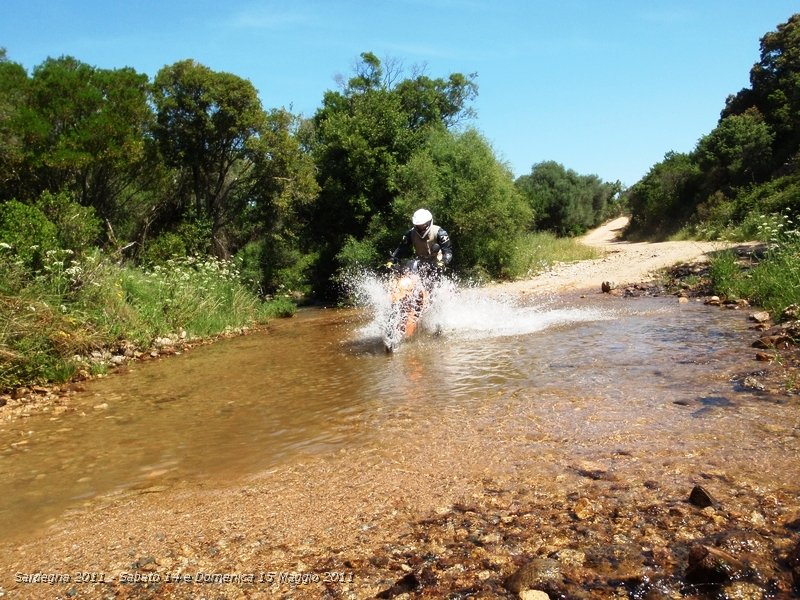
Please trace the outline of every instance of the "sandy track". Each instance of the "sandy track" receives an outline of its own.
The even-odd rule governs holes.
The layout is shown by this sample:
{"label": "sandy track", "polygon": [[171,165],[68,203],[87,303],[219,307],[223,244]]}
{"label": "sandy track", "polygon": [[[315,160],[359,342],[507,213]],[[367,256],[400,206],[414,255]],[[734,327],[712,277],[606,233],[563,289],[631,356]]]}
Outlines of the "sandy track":
{"label": "sandy track", "polygon": [[603,255],[598,259],[568,263],[559,263],[547,271],[531,279],[500,284],[495,288],[502,293],[517,293],[530,294],[593,290],[599,291],[602,283],[607,281],[619,285],[647,281],[653,278],[656,271],[683,262],[707,260],[709,254],[731,246],[723,242],[678,241],[630,243],[618,239],[628,222],[628,217],[619,217],[586,234],[580,241],[589,246],[597,248]]}

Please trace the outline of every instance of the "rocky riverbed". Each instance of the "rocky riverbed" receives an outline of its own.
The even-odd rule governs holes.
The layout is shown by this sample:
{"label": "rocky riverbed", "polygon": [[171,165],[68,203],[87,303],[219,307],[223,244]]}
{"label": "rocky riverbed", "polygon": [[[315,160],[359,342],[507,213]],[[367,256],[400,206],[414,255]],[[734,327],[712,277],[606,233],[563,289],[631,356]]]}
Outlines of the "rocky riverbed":
{"label": "rocky riverbed", "polygon": [[[779,415],[743,429],[741,437],[717,431],[713,420],[700,441],[675,437],[670,445],[633,440],[622,429],[585,453],[563,447],[557,427],[525,433],[498,417],[492,429],[466,421],[456,426],[427,425],[421,415],[409,415],[408,433],[394,432],[395,447],[355,446],[320,456],[309,456],[249,477],[233,473],[208,483],[153,479],[138,486],[85,499],[67,513],[33,525],[25,538],[0,541],[0,598],[521,598],[752,599],[797,597],[800,593],[800,405],[795,384],[798,364],[791,315],[776,325],[742,302],[712,297],[701,287],[703,264],[678,266],[665,281],[625,284],[611,282],[614,266],[593,275],[612,296],[668,296],[676,302],[703,302],[711,310],[751,313],[752,338],[744,341],[752,358],[733,379],[761,413]],[[59,414],[73,409],[72,396],[82,394],[79,386],[57,390],[40,388],[17,392],[0,410],[9,422],[23,423],[27,414]],[[25,450],[24,436],[4,450],[4,461]],[[677,416],[696,409],[680,401],[665,404]],[[569,293],[601,294],[599,285]],[[726,398],[706,398],[710,407]],[[759,460],[748,461],[748,447]]]}

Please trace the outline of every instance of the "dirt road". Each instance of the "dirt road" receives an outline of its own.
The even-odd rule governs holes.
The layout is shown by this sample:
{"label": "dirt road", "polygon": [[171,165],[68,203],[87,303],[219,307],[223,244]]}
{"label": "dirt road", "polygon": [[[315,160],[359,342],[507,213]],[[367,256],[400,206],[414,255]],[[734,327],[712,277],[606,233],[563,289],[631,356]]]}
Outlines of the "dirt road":
{"label": "dirt road", "polygon": [[677,241],[632,243],[618,240],[619,236],[628,222],[628,217],[619,217],[586,234],[580,241],[601,251],[604,256],[594,260],[558,264],[549,270],[531,279],[501,284],[496,288],[503,293],[520,293],[531,294],[561,292],[576,290],[599,290],[602,283],[607,281],[617,285],[647,281],[660,269],[679,263],[706,259],[710,252],[722,250],[730,245],[722,242]]}

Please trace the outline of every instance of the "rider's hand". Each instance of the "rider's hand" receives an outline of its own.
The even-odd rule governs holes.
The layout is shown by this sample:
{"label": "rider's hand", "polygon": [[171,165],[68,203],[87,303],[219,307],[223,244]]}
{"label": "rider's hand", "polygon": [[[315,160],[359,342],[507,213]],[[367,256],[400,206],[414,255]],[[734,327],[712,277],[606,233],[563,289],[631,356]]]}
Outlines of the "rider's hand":
{"label": "rider's hand", "polygon": [[440,270],[443,270],[445,266],[445,264],[443,260],[437,260],[436,263],[436,268]]}
{"label": "rider's hand", "polygon": [[392,260],[388,260],[384,265],[386,269],[392,269],[394,265],[393,261]]}

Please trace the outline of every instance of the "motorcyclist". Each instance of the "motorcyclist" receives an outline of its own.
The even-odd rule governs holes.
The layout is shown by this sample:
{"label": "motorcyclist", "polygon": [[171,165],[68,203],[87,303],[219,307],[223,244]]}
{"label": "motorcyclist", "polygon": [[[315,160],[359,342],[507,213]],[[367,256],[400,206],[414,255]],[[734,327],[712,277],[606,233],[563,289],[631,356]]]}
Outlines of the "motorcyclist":
{"label": "motorcyclist", "polygon": [[451,262],[453,255],[452,244],[448,233],[440,227],[432,223],[433,219],[431,212],[426,209],[420,208],[412,216],[413,227],[404,234],[400,244],[392,254],[386,266],[391,267],[402,258],[408,255],[413,247],[417,257],[440,272]]}

